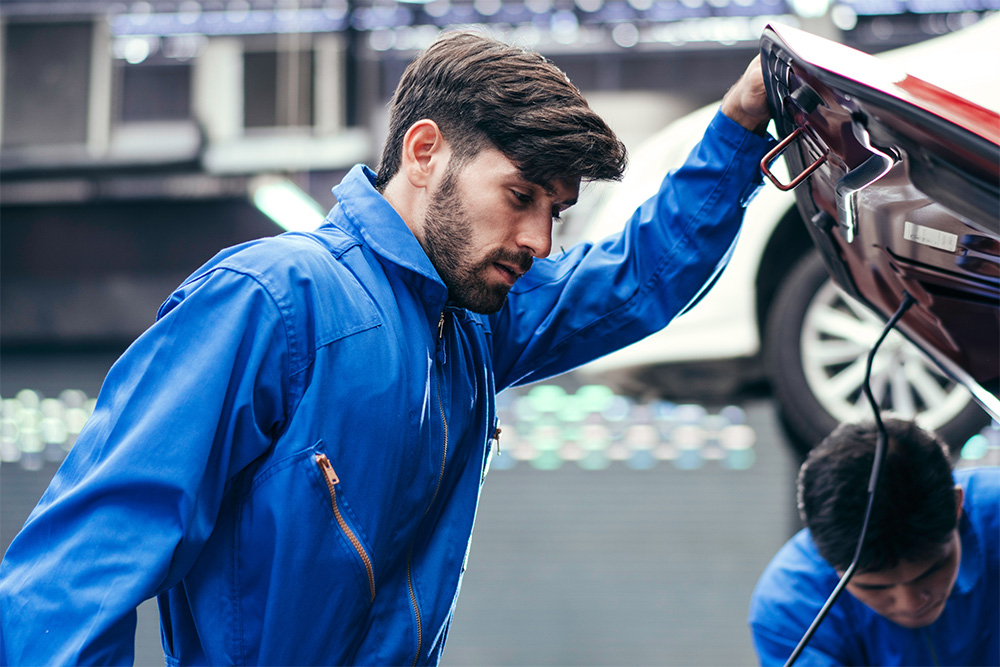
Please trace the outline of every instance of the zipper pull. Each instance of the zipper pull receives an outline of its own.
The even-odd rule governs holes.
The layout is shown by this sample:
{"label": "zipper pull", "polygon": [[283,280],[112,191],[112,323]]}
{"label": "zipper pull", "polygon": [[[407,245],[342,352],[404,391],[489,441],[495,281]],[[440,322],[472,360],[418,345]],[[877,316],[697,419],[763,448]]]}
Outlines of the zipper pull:
{"label": "zipper pull", "polygon": [[500,427],[496,427],[494,432],[493,437],[496,443],[496,449],[495,451],[496,455],[500,455],[501,451],[500,450],[500,437],[502,430]]}
{"label": "zipper pull", "polygon": [[316,455],[315,459],[322,471],[330,486],[339,484],[339,479],[326,454],[321,453]]}
{"label": "zipper pull", "polygon": [[438,338],[436,348],[436,359],[439,364],[444,364],[446,360],[446,356],[444,348],[444,343],[443,341],[446,311],[442,309],[438,324]]}

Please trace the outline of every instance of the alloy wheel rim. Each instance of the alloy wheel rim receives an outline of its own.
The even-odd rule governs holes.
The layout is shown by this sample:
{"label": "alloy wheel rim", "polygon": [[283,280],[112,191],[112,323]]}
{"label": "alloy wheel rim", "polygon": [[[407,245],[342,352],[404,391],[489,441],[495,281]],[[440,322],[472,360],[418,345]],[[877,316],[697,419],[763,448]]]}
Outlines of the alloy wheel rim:
{"label": "alloy wheel rim", "polygon": [[[871,409],[862,389],[868,352],[884,328],[884,323],[866,308],[848,296],[828,279],[814,296],[805,313],[800,340],[801,362],[807,384],[820,405],[838,422],[855,422],[872,418]],[[972,398],[965,388],[944,375],[922,351],[895,330],[886,337],[873,361],[871,383],[873,394],[884,410],[904,419],[913,419],[924,428],[934,430],[941,428],[957,416]]]}

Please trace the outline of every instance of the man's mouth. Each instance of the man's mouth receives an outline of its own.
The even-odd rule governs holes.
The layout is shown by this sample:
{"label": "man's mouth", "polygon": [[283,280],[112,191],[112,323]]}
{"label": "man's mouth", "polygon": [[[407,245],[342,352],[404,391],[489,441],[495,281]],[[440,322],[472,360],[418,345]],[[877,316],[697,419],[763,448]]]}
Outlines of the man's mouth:
{"label": "man's mouth", "polygon": [[509,285],[513,285],[524,273],[520,272],[509,266],[501,263],[494,263],[493,266],[498,269],[499,272],[503,278]]}
{"label": "man's mouth", "polygon": [[945,599],[943,598],[935,602],[928,604],[917,612],[912,614],[908,614],[900,615],[899,618],[905,623],[917,623],[936,612],[944,601]]}

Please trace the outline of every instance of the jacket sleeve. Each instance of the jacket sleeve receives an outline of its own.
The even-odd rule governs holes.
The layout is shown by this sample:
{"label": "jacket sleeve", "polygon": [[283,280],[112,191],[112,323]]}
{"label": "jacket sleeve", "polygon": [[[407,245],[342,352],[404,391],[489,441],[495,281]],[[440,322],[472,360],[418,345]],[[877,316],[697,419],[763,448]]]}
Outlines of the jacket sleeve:
{"label": "jacket sleeve", "polygon": [[288,345],[283,317],[271,296],[254,277],[228,270],[212,270],[188,282],[162,307],[158,321],[130,347],[109,372],[92,415],[66,460],[7,552],[0,570],[0,664],[132,664],[137,605],[177,583],[189,571],[214,526],[228,483],[269,446],[272,433],[281,426],[289,398]]}
{"label": "jacket sleeve", "polygon": [[667,175],[656,194],[633,213],[622,232],[600,242],[579,244],[556,258],[536,261],[534,268],[512,288],[506,307],[493,317],[494,361],[498,388],[540,380],[571,369],[634,342],[666,326],[672,318],[702,296],[724,266],[739,231],[745,207],[761,185],[759,162],[774,140],[757,136],[717,112],[703,137],[683,166]]}
{"label": "jacket sleeve", "polygon": [[[752,627],[754,647],[758,656],[759,662],[762,667],[782,667],[787,661],[798,644],[800,638],[788,638],[759,627]],[[817,648],[807,645],[797,660],[796,664],[813,667],[835,666],[847,664],[842,660],[830,655]]]}
{"label": "jacket sleeve", "polygon": [[[749,602],[748,623],[760,664],[783,666],[836,586],[839,578],[836,573],[817,553],[807,530],[803,529],[781,548],[765,569],[755,586]],[[870,625],[865,616],[858,616],[854,610],[856,603],[845,590],[830,610],[797,660],[797,665],[838,665],[869,664],[864,646],[865,627]]]}

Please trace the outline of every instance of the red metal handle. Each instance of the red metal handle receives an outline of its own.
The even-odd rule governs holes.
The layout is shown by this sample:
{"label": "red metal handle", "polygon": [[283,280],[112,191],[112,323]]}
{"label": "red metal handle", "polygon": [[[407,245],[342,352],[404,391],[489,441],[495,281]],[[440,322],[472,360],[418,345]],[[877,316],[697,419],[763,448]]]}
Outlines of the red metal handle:
{"label": "red metal handle", "polygon": [[824,150],[821,156],[787,184],[781,183],[769,170],[770,164],[781,155],[788,146],[803,133],[804,126],[796,127],[796,129],[765,155],[760,164],[761,171],[779,190],[786,191],[792,190],[800,184],[826,160],[830,151]]}

